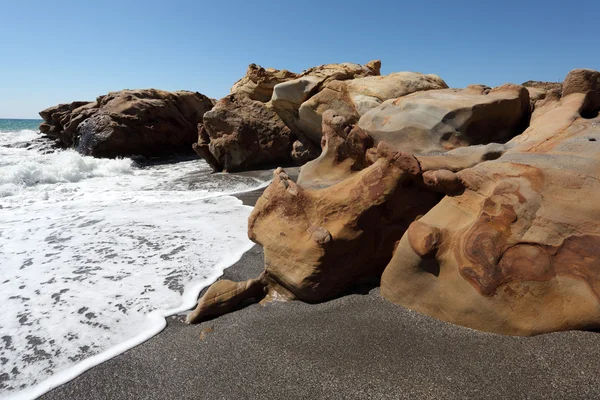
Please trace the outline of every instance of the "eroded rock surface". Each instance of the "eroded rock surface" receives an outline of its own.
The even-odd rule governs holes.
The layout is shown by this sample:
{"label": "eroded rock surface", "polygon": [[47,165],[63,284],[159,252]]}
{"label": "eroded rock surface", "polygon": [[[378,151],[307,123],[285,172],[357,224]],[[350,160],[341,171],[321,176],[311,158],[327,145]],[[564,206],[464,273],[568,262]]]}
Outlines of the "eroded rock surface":
{"label": "eroded rock surface", "polygon": [[319,126],[314,130],[308,126],[304,126],[300,120],[299,115],[299,110],[301,105],[331,82],[336,81],[341,81],[369,76],[376,76],[380,74],[381,61],[376,60],[363,65],[351,63],[331,64],[323,65],[309,69],[299,74],[298,78],[276,85],[271,99],[274,109],[288,127],[294,131],[304,134],[316,144],[320,143],[321,135]]}
{"label": "eroded rock surface", "polygon": [[[600,328],[600,208],[593,200],[600,191],[600,118],[600,92],[595,71],[577,70],[568,75],[561,93],[556,90],[536,105],[527,130],[505,143],[484,143],[443,152],[424,154],[402,152],[402,147],[379,140],[346,117],[332,110],[322,113],[323,154],[303,168],[297,184],[291,181],[281,168],[274,172],[274,180],[259,200],[249,220],[249,237],[265,249],[265,272],[256,279],[241,283],[227,282],[214,287],[201,300],[190,322],[229,310],[249,298],[269,300],[294,298],[310,302],[322,301],[342,293],[363,280],[381,275],[381,294],[389,300],[443,320],[481,330],[509,335],[528,335],[571,329]],[[464,108],[471,110],[500,104],[504,113],[484,112],[475,126],[492,127],[500,122],[499,114],[512,121],[528,116],[529,98],[523,86],[504,86],[498,98],[473,106],[468,96],[488,97],[495,92],[481,85],[468,88]],[[405,96],[423,96],[438,92],[447,93],[458,104],[454,91],[432,91]],[[445,123],[459,117],[459,112],[442,119]],[[434,124],[428,133],[437,132]]]}
{"label": "eroded rock surface", "polygon": [[566,90],[573,77],[566,76],[563,99],[546,104],[527,130],[507,144],[508,150],[496,160],[484,162],[454,174],[464,188],[460,194],[446,197],[423,217],[411,225],[382,276],[382,294],[392,301],[447,321],[481,330],[504,334],[527,335],[563,330],[596,328],[600,326],[600,207],[593,201],[600,189],[598,178],[600,170],[600,121],[594,81],[579,80],[577,91]]}
{"label": "eroded rock surface", "polygon": [[235,94],[237,98],[246,97],[252,100],[256,100],[265,103],[270,101],[272,96],[274,86],[276,85],[296,78],[298,74],[285,70],[279,70],[271,68],[264,68],[255,64],[250,64],[244,77],[235,83],[231,89],[229,94]]}
{"label": "eroded rock surface", "polygon": [[203,114],[212,108],[213,104],[209,98],[199,93],[185,91],[169,92],[153,89],[125,90],[98,97],[95,102],[76,102],[49,108],[39,113],[45,122],[39,128],[47,136],[56,140],[64,147],[74,147],[83,154],[99,157],[111,157],[133,155],[156,156],[181,152],[189,152],[190,144],[197,140],[197,124],[202,121]]}
{"label": "eroded rock surface", "polygon": [[257,166],[279,164],[289,165],[292,161],[292,135],[290,130],[272,109],[270,103],[263,103],[244,96],[229,95],[216,103],[213,109],[204,114],[204,125],[200,127],[198,142],[194,147],[197,153],[207,161],[217,171],[232,171],[250,169]]}
{"label": "eroded rock surface", "polygon": [[480,85],[469,86],[465,89],[448,89],[419,92],[395,99],[385,101],[382,105],[367,112],[359,119],[358,126],[371,135],[376,142],[385,141],[403,151],[415,154],[425,154],[445,151],[464,146],[494,142],[503,142],[522,132],[527,125],[530,113],[529,94],[523,86],[508,84],[493,89]]}
{"label": "eroded rock surface", "polygon": [[360,117],[386,100],[401,97],[415,92],[448,88],[445,82],[438,75],[410,72],[400,72],[382,76],[371,76],[347,80],[336,80],[329,83],[320,91],[302,104],[299,109],[298,123],[302,130],[306,134],[314,141],[320,140],[322,123],[321,116],[326,110],[332,110],[345,117],[352,123],[356,123]]}

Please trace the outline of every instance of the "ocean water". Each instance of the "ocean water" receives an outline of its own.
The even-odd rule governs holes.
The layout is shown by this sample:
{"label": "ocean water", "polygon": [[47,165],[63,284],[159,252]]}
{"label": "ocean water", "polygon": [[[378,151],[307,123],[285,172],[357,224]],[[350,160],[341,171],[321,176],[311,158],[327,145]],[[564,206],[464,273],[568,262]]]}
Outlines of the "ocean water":
{"label": "ocean water", "polygon": [[165,317],[193,308],[199,291],[220,276],[222,270],[240,258],[252,245],[247,236],[247,220],[251,209],[229,194],[255,189],[269,183],[257,178],[210,173],[209,167],[200,159],[165,164],[141,163],[128,159],[96,159],[82,156],[70,149],[43,154],[26,144],[39,137],[38,120],[0,120],[0,303],[0,398],[33,398],[74,377],[89,368],[144,341],[164,329]]}

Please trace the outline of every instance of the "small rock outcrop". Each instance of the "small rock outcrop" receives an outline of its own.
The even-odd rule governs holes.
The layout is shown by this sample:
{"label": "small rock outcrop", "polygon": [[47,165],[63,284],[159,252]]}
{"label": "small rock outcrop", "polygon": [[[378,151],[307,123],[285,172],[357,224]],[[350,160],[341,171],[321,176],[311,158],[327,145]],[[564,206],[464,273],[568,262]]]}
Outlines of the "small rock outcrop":
{"label": "small rock outcrop", "polygon": [[445,151],[470,145],[505,141],[520,133],[526,128],[530,113],[529,94],[523,86],[508,84],[493,89],[480,85],[473,85],[463,89],[448,89],[419,92],[395,99],[386,101],[381,105],[365,113],[358,122],[358,126],[371,135],[376,142],[385,141],[403,151],[415,154],[425,154]]}
{"label": "small rock outcrop", "polygon": [[54,139],[63,147],[73,147],[83,154],[99,157],[111,157],[135,155],[156,156],[189,151],[190,144],[197,140],[197,124],[202,121],[203,114],[212,108],[213,104],[209,98],[199,93],[185,91],[169,92],[154,89],[124,90],[98,97],[95,102],[77,102],[51,107],[39,113],[44,120],[39,129],[48,137]]}
{"label": "small rock outcrop", "polygon": [[250,64],[244,77],[235,83],[231,89],[229,94],[233,94],[237,97],[244,97],[265,103],[270,101],[272,96],[274,86],[276,85],[296,78],[298,74],[285,70],[280,70],[269,68],[264,68],[255,64]]}

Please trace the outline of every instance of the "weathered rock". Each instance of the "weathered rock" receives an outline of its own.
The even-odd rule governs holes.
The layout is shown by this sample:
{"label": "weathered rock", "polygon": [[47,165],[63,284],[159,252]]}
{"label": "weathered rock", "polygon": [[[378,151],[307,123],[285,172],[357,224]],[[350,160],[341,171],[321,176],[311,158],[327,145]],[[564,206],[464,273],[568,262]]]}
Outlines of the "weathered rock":
{"label": "weathered rock", "polygon": [[420,91],[449,88],[439,76],[432,74],[428,75],[412,72],[399,72],[384,76],[371,76],[342,81],[336,80],[329,83],[319,92],[303,103],[299,109],[298,125],[306,135],[316,142],[320,141],[321,133],[321,115],[327,110],[332,110],[348,119],[350,123],[356,123],[360,117],[370,110],[380,105],[383,101],[396,98]]}
{"label": "weathered rock", "polygon": [[323,137],[322,142],[322,152],[319,157],[302,166],[297,183],[304,187],[318,188],[331,186],[344,180],[363,169],[369,164],[366,158],[367,150],[373,147],[373,141],[371,137],[359,128],[349,122],[348,118],[338,114],[331,109],[323,113],[322,122]]}
{"label": "weathered rock", "polygon": [[310,138],[317,145],[320,141],[320,134],[311,136],[311,131],[304,132],[302,125],[299,122],[299,108],[304,102],[317,93],[324,87],[331,82],[336,80],[340,81],[362,77],[380,75],[380,61],[372,61],[364,65],[349,63],[323,65],[309,69],[298,75],[298,78],[279,84],[274,87],[273,95],[271,100],[274,108],[277,113],[282,119],[286,125],[296,132],[302,133]]}
{"label": "weathered rock", "polygon": [[546,101],[547,101],[547,98],[554,98],[559,99],[562,95],[562,83],[558,82],[529,81],[528,81],[521,84],[528,90],[531,106],[532,112]]}
{"label": "weathered rock", "polygon": [[522,132],[527,125],[530,113],[528,91],[522,86],[508,84],[492,89],[477,84],[462,90],[456,89],[433,90],[415,93],[393,100],[387,100],[381,105],[365,113],[358,122],[358,126],[371,135],[376,143],[383,140],[403,151],[415,154],[424,154],[449,150],[474,144],[483,144],[493,142],[503,142]]}
{"label": "weathered rock", "polygon": [[[600,146],[600,120],[594,74],[585,73],[590,81],[568,77],[564,82],[578,82],[568,94],[542,103],[527,130],[504,145],[496,143],[459,148],[442,154],[410,155],[380,140],[375,150],[368,135],[344,116],[328,110],[323,116],[323,155],[310,164],[315,170],[301,173],[299,184],[292,182],[280,168],[274,172],[274,180],[259,200],[249,220],[249,237],[265,248],[265,272],[258,279],[239,284],[227,282],[210,289],[189,321],[193,321],[228,310],[242,299],[262,297],[267,292],[267,299],[294,298],[314,303],[338,295],[366,277],[376,277],[387,262],[381,281],[383,295],[392,301],[438,318],[473,328],[502,334],[527,335],[570,329],[600,328],[600,208],[593,200],[600,191]],[[495,92],[482,86],[472,86],[467,90],[487,97]],[[520,87],[517,91],[528,109],[528,98]],[[336,169],[331,176],[318,176],[328,168]],[[510,105],[517,115],[523,109]]]}
{"label": "weathered rock", "polygon": [[[575,89],[565,90],[563,99],[545,105],[543,110],[524,133],[507,143],[508,150],[496,160],[482,163],[454,174],[463,187],[463,191],[454,196],[448,196],[424,216],[412,224],[398,246],[382,277],[382,294],[391,301],[441,319],[480,330],[513,335],[527,335],[572,329],[600,328],[600,207],[593,200],[600,192],[600,146],[600,120],[592,100],[598,95],[593,82],[581,79]],[[589,120],[581,116],[593,114],[597,116]],[[572,81],[568,75],[565,86]]]}
{"label": "weathered rock", "polygon": [[112,157],[138,154],[149,156],[155,156],[179,152],[189,151],[190,144],[197,140],[197,124],[202,121],[202,115],[212,107],[212,101],[204,95],[187,91],[169,92],[152,89],[144,90],[125,90],[98,97],[96,102],[76,102],[49,108],[39,113],[46,123],[42,128],[48,137],[57,139],[63,147],[74,147],[82,153],[99,157]]}
{"label": "weathered rock", "polygon": [[195,147],[196,152],[208,161],[215,170],[232,171],[250,169],[258,166],[291,163],[292,141],[291,131],[272,109],[270,103],[264,103],[235,95],[229,95],[216,103],[215,107],[204,115],[204,127],[206,135],[200,130],[199,140]]}
{"label": "weathered rock", "polygon": [[[441,195],[422,184],[419,162],[411,155],[402,153],[382,142],[375,151],[369,166],[365,156],[366,150],[370,145],[369,138],[351,127],[343,117],[329,111],[324,114],[325,150],[332,159],[327,161],[353,164],[358,169],[339,184],[308,184],[304,187],[295,183],[279,168],[274,173],[274,180],[258,201],[249,219],[249,238],[263,246],[265,253],[265,272],[261,281],[267,299],[297,299],[312,302],[325,300],[341,293],[363,280],[378,277],[390,258],[394,245],[414,219],[428,210],[439,201]],[[197,310],[187,319],[192,323],[222,310],[229,310],[232,304],[239,304],[240,299],[257,298],[255,289],[239,292],[238,288],[250,287],[252,282],[238,284],[231,283],[211,289],[200,301]]]}
{"label": "weathered rock", "polygon": [[230,94],[235,94],[237,98],[246,97],[252,100],[260,101],[265,103],[270,101],[272,96],[274,86],[276,85],[296,78],[298,74],[285,70],[278,70],[270,68],[266,69],[255,64],[250,64],[244,77],[235,83],[231,89]]}

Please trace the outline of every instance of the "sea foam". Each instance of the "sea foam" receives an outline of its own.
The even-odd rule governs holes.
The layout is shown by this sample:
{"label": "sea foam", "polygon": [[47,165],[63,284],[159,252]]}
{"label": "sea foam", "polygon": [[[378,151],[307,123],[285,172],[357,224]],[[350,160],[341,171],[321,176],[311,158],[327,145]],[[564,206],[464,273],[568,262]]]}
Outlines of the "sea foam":
{"label": "sea foam", "polygon": [[252,207],[243,206],[240,200],[227,194],[256,188],[268,184],[253,178],[210,174],[207,164],[199,160],[140,168],[129,159],[112,160],[83,157],[72,151],[61,151],[44,155],[14,145],[16,136],[30,134],[21,132],[9,138],[7,134],[0,135],[0,207],[0,300],[4,306],[0,318],[0,396],[22,399],[34,398],[71,379],[87,369],[142,342],[165,327],[164,317],[192,308],[201,289],[214,280],[253,245],[247,238],[247,219]]}

